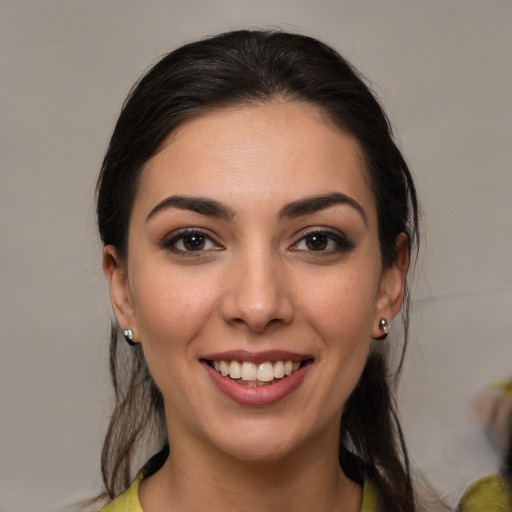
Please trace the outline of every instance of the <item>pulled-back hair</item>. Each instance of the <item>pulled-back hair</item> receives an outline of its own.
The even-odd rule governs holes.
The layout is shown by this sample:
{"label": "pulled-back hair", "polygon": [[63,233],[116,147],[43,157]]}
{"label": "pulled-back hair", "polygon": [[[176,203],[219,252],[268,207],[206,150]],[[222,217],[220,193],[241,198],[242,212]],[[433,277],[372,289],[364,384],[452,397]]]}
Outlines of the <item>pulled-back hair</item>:
{"label": "pulled-back hair", "polygon": [[[97,186],[97,213],[100,236],[104,244],[115,246],[120,258],[126,258],[128,229],[132,207],[143,167],[171,133],[188,120],[213,108],[267,102],[279,98],[311,105],[318,109],[334,124],[357,139],[364,154],[368,176],[376,202],[381,257],[384,268],[391,266],[396,259],[396,236],[401,233],[407,234],[410,252],[414,249],[418,236],[418,209],[415,188],[407,164],[393,140],[391,126],[381,107],[363,80],[347,61],[331,48],[313,38],[289,33],[261,31],[236,31],[186,45],[164,56],[133,88],[124,104],[103,162]],[[384,355],[372,350],[359,382],[346,404],[342,415],[340,439],[340,463],[347,476],[359,482],[364,478],[371,479],[379,490],[384,508],[398,512],[414,512],[417,508],[407,453],[395,407],[393,388],[397,381],[390,379]],[[111,370],[116,398],[115,408],[107,433],[102,455],[102,472],[107,494],[111,499],[128,487],[132,478],[133,460],[152,427],[165,431],[162,396],[150,376],[139,344],[126,355],[118,345],[117,329],[113,327],[111,337]],[[408,327],[408,296],[406,290],[402,312],[405,351]]]}

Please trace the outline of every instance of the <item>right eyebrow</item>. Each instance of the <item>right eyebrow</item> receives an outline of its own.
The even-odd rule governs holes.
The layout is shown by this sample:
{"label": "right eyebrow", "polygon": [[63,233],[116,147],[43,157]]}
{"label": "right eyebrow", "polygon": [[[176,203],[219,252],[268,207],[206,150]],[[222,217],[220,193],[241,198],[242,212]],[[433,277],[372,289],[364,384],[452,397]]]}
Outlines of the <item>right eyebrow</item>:
{"label": "right eyebrow", "polygon": [[192,211],[203,215],[210,216],[226,220],[232,220],[234,216],[233,210],[226,205],[211,199],[201,197],[189,196],[175,195],[167,198],[158,203],[150,212],[146,218],[146,222],[147,222],[158,213],[167,209],[173,208]]}

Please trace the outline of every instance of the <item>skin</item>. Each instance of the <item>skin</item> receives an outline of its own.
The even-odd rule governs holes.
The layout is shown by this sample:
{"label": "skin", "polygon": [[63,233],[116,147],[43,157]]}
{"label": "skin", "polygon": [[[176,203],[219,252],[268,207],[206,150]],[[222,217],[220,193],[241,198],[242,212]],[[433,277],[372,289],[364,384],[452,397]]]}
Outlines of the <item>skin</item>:
{"label": "skin", "polygon": [[[116,317],[123,328],[133,329],[135,341],[142,342],[148,366],[164,398],[171,456],[162,469],[142,483],[138,494],[144,511],[234,510],[246,511],[267,510],[360,510],[362,490],[345,476],[336,460],[342,407],[358,381],[368,355],[371,338],[383,335],[377,324],[382,316],[391,321],[400,309],[408,263],[406,235],[397,236],[398,257],[394,265],[383,270],[378,240],[376,207],[359,143],[333,125],[313,106],[277,100],[269,103],[214,110],[183,125],[145,166],[130,218],[127,261],[121,261],[112,245],[104,249],[104,265]],[[289,396],[271,405],[253,407],[237,404],[218,390],[200,359],[205,355],[232,350],[285,350],[314,359],[301,383]],[[178,195],[212,199],[229,209],[230,219],[169,206],[150,214],[163,200]],[[283,216],[283,208],[297,200],[333,193],[344,194],[355,203],[336,204],[298,215]],[[188,250],[178,232],[185,228],[205,234],[202,250]],[[322,231],[315,245],[312,231]]]}

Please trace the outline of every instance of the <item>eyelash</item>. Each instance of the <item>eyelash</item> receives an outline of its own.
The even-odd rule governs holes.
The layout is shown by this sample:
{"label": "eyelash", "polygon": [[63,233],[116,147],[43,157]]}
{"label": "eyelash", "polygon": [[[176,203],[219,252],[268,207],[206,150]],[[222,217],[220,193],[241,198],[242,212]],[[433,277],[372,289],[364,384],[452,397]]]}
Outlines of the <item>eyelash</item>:
{"label": "eyelash", "polygon": [[[355,244],[349,240],[347,238],[343,233],[326,229],[314,229],[302,235],[300,239],[291,246],[291,250],[295,251],[321,255],[329,255],[341,252],[348,252],[355,248]],[[306,243],[316,236],[320,238],[322,243],[322,241],[326,243],[328,248],[330,242],[335,244],[335,248],[332,248],[316,250],[309,247],[302,249],[298,247],[302,243]]]}
{"label": "eyelash", "polygon": [[[290,250],[296,252],[309,253],[313,255],[330,255],[342,252],[348,252],[355,248],[355,244],[349,240],[343,233],[326,229],[314,229],[303,234],[300,239],[290,246]],[[160,244],[163,248],[182,256],[200,255],[200,253],[224,249],[221,245],[213,239],[211,235],[199,229],[191,228],[186,228],[174,233],[171,237],[163,240]],[[197,237],[196,242],[203,245],[196,249],[187,249],[183,244],[186,243],[187,237],[190,237],[189,242],[193,241],[193,237]],[[320,247],[318,250],[310,247],[300,248],[301,243],[307,244],[309,242],[317,243],[320,242]],[[335,248],[328,247],[334,242]],[[209,244],[213,247],[203,247]],[[318,240],[314,241],[314,237],[318,237]],[[182,244],[182,247],[178,247],[178,244]]]}
{"label": "eyelash", "polygon": [[[186,228],[174,233],[171,237],[163,240],[160,244],[163,248],[173,252],[179,255],[188,256],[197,253],[206,252],[204,251],[220,250],[224,248],[215,241],[211,235],[199,229],[191,228]],[[200,238],[204,244],[212,244],[213,247],[205,249],[201,246],[198,250],[188,249],[184,246],[181,248],[177,247],[178,243],[184,244],[187,237],[193,238],[194,236]]]}

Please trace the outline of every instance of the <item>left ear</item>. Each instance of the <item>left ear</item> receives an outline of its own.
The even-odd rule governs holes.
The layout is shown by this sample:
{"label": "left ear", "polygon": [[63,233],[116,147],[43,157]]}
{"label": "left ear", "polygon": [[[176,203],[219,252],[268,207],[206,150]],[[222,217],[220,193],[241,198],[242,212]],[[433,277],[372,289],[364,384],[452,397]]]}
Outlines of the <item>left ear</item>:
{"label": "left ear", "polygon": [[390,325],[393,318],[397,315],[401,308],[403,300],[407,273],[409,266],[409,251],[408,238],[405,233],[400,233],[395,240],[395,246],[396,256],[392,265],[385,269],[383,271],[380,283],[379,292],[376,302],[376,316],[373,323],[372,334],[372,338],[376,339],[381,337],[384,333],[379,326],[379,322],[383,317]]}

